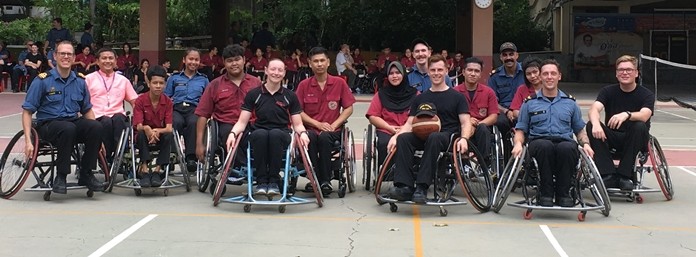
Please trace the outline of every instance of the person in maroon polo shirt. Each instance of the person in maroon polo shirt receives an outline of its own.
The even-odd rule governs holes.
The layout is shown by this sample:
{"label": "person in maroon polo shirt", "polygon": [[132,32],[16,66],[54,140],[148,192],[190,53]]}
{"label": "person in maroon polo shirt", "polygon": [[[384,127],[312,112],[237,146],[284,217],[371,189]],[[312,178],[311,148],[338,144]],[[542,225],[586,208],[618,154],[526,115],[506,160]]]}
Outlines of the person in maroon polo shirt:
{"label": "person in maroon polo shirt", "polygon": [[[161,66],[154,66],[147,74],[150,90],[148,93],[142,94],[136,99],[133,111],[133,124],[137,132],[136,145],[139,150],[140,166],[138,173],[140,187],[159,187],[162,183],[162,168],[169,164],[169,155],[170,149],[173,139],[173,103],[171,99],[163,94],[167,73],[165,68]],[[159,149],[160,153],[157,157],[155,169],[150,173],[147,165],[152,159],[149,146],[155,144]]]}
{"label": "person in maroon polo shirt", "polygon": [[94,56],[90,54],[91,50],[90,46],[86,46],[82,49],[82,53],[79,54],[75,57],[75,61],[73,63],[73,70],[77,72],[85,73],[86,74],[94,70],[91,69],[96,65],[96,60]]}
{"label": "person in maroon polo shirt", "polygon": [[404,50],[404,54],[402,58],[401,59],[401,63],[406,67],[407,71],[411,71],[410,70],[416,63],[415,59],[413,56],[411,49],[408,48]]}
{"label": "person in maroon polo shirt", "polygon": [[410,86],[408,80],[405,66],[396,60],[388,66],[388,73],[387,77],[389,85],[382,88],[372,100],[368,109],[366,115],[371,124],[375,126],[378,140],[377,150],[378,152],[378,163],[382,164],[387,155],[387,145],[391,137],[398,132],[401,127],[408,119],[410,106],[418,92],[416,88]]}
{"label": "person in maroon polo shirt", "polygon": [[516,121],[519,115],[519,111],[525,99],[529,96],[535,93],[535,91],[540,90],[542,86],[542,82],[540,74],[540,70],[542,61],[540,58],[534,57],[529,57],[524,60],[522,65],[522,69],[525,74],[525,84],[518,86],[517,90],[514,96],[509,109],[513,111],[507,113],[509,120]]}
{"label": "person in maroon polo shirt", "polygon": [[[472,140],[483,156],[489,156],[492,142],[492,127],[495,123],[498,115],[497,108],[497,98],[493,90],[486,85],[479,82],[481,78],[481,74],[483,67],[483,61],[475,57],[469,57],[464,60],[464,67],[463,74],[465,78],[464,82],[455,87],[456,90],[464,94],[469,107],[470,123],[473,127],[470,131],[471,133],[466,136]],[[486,161],[490,162],[490,158],[486,158]]]}
{"label": "person in maroon polo shirt", "polygon": [[[228,149],[235,145],[236,135],[243,132],[249,126],[251,131],[249,140],[254,160],[253,164],[257,186],[253,194],[270,196],[280,194],[280,177],[279,172],[282,168],[282,158],[284,150],[288,148],[291,141],[291,129],[288,125],[292,125],[294,132],[299,134],[304,145],[309,144],[309,139],[300,114],[302,111],[295,93],[282,87],[281,83],[285,75],[285,64],[279,59],[275,58],[270,60],[265,72],[267,79],[262,86],[254,88],[246,95],[238,122],[234,125],[226,144]],[[252,113],[256,116],[256,121],[248,126]],[[246,146],[239,145],[240,151],[245,150]]]}
{"label": "person in maroon polo shirt", "polygon": [[246,63],[246,67],[250,68],[250,74],[259,78],[262,78],[265,68],[268,64],[268,61],[263,57],[263,53],[261,49],[257,48],[255,51],[255,57],[254,57]]}
{"label": "person in maroon polo shirt", "polygon": [[201,56],[200,65],[198,72],[205,74],[209,79],[213,79],[216,75],[216,71],[219,70],[217,57],[218,53],[218,48],[215,46],[210,46],[207,53]]}
{"label": "person in maroon polo shirt", "polygon": [[[207,86],[196,108],[195,113],[198,116],[196,126],[196,155],[199,161],[203,161],[204,157],[205,147],[203,143],[203,136],[205,129],[207,120],[211,118],[218,124],[218,133],[217,138],[220,145],[227,141],[228,136],[233,126],[238,120],[241,112],[240,108],[247,93],[252,89],[262,84],[258,78],[245,73],[244,68],[245,61],[244,56],[244,48],[237,44],[229,45],[223,49],[222,57],[224,58],[224,65],[226,70],[226,74],[215,79]],[[237,155],[235,163],[238,165],[245,163],[245,151],[237,151]]]}
{"label": "person in maroon polo shirt", "polygon": [[339,77],[327,74],[327,70],[330,65],[330,60],[326,49],[322,47],[313,47],[308,54],[310,67],[315,75],[300,82],[297,91],[297,96],[303,110],[302,119],[309,132],[310,143],[309,152],[312,163],[316,165],[316,172],[323,194],[330,194],[333,190],[330,182],[332,178],[331,161],[331,152],[334,142],[341,139],[341,128],[353,111],[353,106],[355,99],[345,80]]}

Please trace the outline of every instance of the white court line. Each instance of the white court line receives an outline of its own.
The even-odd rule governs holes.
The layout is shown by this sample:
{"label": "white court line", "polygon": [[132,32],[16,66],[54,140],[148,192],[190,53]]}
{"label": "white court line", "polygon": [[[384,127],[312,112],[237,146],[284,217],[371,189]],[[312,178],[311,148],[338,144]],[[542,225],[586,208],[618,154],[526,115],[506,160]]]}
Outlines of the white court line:
{"label": "white court line", "polygon": [[150,214],[114,238],[98,249],[93,253],[88,256],[91,257],[99,257],[101,256],[117,245],[121,242],[140,228],[158,216],[157,214]]}
{"label": "white court line", "polygon": [[682,166],[680,166],[676,167],[696,177],[696,173],[689,170]]}
{"label": "white court line", "polygon": [[564,251],[556,239],[551,232],[547,225],[539,225],[540,228],[544,233],[548,240],[552,245],[559,255],[559,256],[564,257],[568,257],[567,253]]}
{"label": "white court line", "polygon": [[23,114],[21,112],[19,113],[12,114],[10,115],[0,116],[0,119],[7,118]]}
{"label": "white court line", "polygon": [[689,120],[696,122],[696,119],[694,119],[684,116],[680,115],[665,111],[662,110],[658,110],[656,111],[668,114],[681,118]]}

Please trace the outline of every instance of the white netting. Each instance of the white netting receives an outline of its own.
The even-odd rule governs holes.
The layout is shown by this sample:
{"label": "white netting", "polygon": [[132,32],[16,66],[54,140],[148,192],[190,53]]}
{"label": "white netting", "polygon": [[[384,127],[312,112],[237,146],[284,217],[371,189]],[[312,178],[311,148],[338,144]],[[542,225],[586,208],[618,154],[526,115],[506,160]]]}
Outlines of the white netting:
{"label": "white netting", "polygon": [[690,108],[696,110],[696,66],[677,63],[640,54],[640,84],[654,92],[658,101],[673,101],[685,108]]}

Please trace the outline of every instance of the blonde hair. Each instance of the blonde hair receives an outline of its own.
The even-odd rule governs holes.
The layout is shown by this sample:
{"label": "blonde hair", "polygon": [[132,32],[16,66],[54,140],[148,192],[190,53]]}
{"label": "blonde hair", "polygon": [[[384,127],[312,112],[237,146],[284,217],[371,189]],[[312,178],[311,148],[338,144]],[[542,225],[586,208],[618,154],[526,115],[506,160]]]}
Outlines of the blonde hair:
{"label": "blonde hair", "polygon": [[634,68],[638,68],[638,61],[636,57],[629,55],[623,55],[618,58],[615,63],[615,65],[617,68],[619,64],[625,62],[630,62],[633,64]]}

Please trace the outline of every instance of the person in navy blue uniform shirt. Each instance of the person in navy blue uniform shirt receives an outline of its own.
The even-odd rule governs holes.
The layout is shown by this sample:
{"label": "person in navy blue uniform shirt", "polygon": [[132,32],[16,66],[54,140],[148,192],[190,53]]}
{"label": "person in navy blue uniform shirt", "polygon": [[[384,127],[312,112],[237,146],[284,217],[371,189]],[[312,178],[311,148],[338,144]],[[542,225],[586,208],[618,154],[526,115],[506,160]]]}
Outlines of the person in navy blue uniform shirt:
{"label": "person in navy blue uniform shirt", "polygon": [[[635,160],[638,152],[646,148],[649,138],[650,119],[653,114],[655,99],[655,95],[647,88],[637,85],[636,80],[638,76],[638,62],[635,56],[623,55],[616,60],[616,76],[619,84],[610,85],[601,89],[595,101],[588,112],[589,121],[587,125],[587,130],[592,148],[597,149],[597,154],[594,159],[597,167],[604,179],[606,187],[617,188],[624,190],[631,190],[635,187],[633,181]],[[619,167],[615,167],[612,158],[612,149],[620,159]],[[605,113],[604,123],[600,122],[600,113],[603,109]]]}
{"label": "person in navy blue uniform shirt", "polygon": [[[431,48],[427,42],[422,39],[415,39],[412,43],[413,47],[412,54],[414,58],[416,63],[411,69],[411,71],[408,75],[408,80],[411,86],[417,88],[417,90],[421,92],[425,92],[429,90],[432,85],[431,79],[428,73],[428,61],[431,56]],[[449,76],[445,76],[444,82],[449,88],[454,86]]]}
{"label": "person in navy blue uniform shirt", "polygon": [[[514,119],[513,112],[510,108],[515,93],[518,87],[525,83],[525,73],[520,63],[517,61],[519,56],[516,45],[511,42],[506,42],[500,45],[500,59],[503,64],[493,71],[488,81],[488,85],[495,93],[498,100],[499,115],[495,124],[503,135],[504,149],[511,149],[509,132],[514,125],[513,122]],[[510,152],[505,152],[507,158]]]}
{"label": "person in navy blue uniform shirt", "polygon": [[173,115],[174,129],[183,135],[185,143],[185,153],[187,165],[187,169],[191,172],[195,171],[196,167],[196,158],[195,154],[196,144],[196,124],[198,117],[194,113],[196,108],[203,93],[209,82],[208,78],[203,74],[198,72],[198,68],[200,64],[200,53],[198,49],[188,48],[183,60],[185,66],[184,71],[174,74],[167,80],[167,85],[164,94],[171,98],[174,104],[174,111]]}
{"label": "person in navy blue uniform shirt", "polygon": [[579,144],[583,146],[583,150],[591,157],[595,154],[590,146],[580,108],[573,97],[558,89],[558,82],[561,78],[560,65],[554,60],[545,60],[541,65],[542,88],[534,94],[529,96],[526,101],[521,107],[515,133],[512,155],[516,158],[520,156],[525,138],[528,138],[528,147],[530,156],[535,158],[539,166],[540,180],[540,197],[536,203],[548,208],[554,205],[554,193],[556,200],[556,204],[562,207],[572,207],[575,203],[569,192],[572,178],[579,158],[578,145],[573,138],[573,133],[577,137]]}
{"label": "person in navy blue uniform shirt", "polygon": [[55,58],[57,62],[57,67],[47,73],[41,73],[33,82],[27,93],[25,101],[22,106],[22,124],[26,141],[25,153],[28,157],[32,155],[35,147],[40,147],[31,143],[32,114],[36,113],[37,131],[40,138],[49,142],[57,148],[57,159],[55,163],[57,173],[52,185],[53,192],[63,194],[67,193],[66,178],[71,171],[70,166],[71,156],[75,144],[79,142],[84,143],[85,149],[81,158],[79,179],[78,184],[85,186],[94,191],[103,191],[104,187],[102,183],[96,179],[92,173],[92,167],[96,167],[97,154],[102,143],[102,126],[95,118],[90,100],[90,95],[82,74],[76,74],[70,70],[75,57],[74,49],[71,43],[66,40],[57,44]]}

